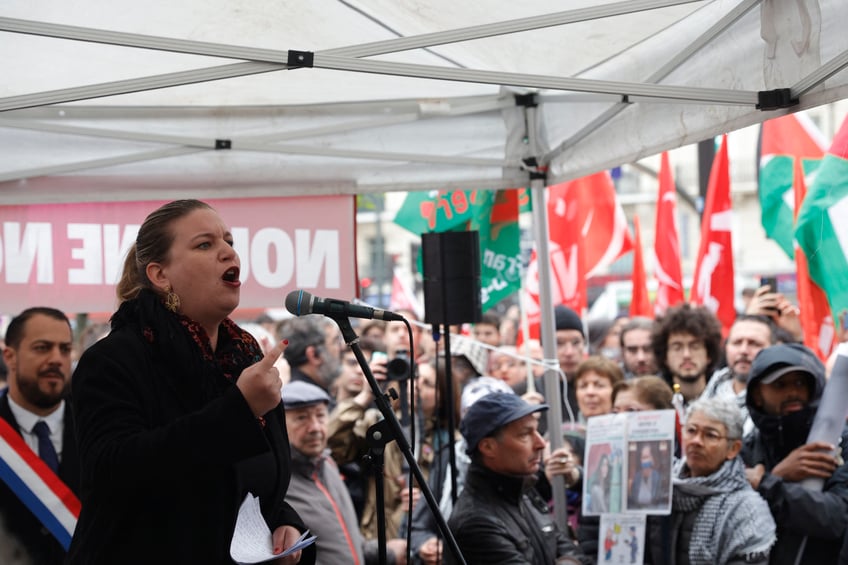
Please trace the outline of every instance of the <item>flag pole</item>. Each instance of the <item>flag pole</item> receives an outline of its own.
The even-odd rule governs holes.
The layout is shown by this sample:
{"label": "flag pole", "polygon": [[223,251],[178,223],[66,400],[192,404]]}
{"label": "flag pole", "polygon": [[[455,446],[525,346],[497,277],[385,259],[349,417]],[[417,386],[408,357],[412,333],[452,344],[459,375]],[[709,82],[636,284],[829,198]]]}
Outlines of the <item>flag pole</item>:
{"label": "flag pole", "polygon": [[[563,446],[562,427],[562,408],[560,380],[560,371],[556,350],[554,315],[554,308],[551,289],[551,276],[547,206],[545,200],[546,173],[537,170],[531,172],[531,193],[534,236],[538,259],[537,263],[539,280],[540,332],[545,369],[543,381],[545,398],[550,407],[547,412],[548,424],[548,438],[551,452]],[[563,531],[567,531],[567,503],[564,479],[561,475],[555,475],[553,479],[554,519]],[[527,105],[525,109],[531,155],[536,155],[538,150],[536,124],[536,105]]]}

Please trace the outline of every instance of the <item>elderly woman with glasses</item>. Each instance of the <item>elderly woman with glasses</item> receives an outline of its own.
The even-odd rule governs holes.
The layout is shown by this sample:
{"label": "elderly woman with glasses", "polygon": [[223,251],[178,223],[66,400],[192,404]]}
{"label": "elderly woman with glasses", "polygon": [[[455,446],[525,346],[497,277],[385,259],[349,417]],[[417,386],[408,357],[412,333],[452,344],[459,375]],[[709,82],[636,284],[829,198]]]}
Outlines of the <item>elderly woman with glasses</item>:
{"label": "elderly woman with glasses", "polygon": [[698,399],[688,407],[682,429],[682,458],[674,465],[672,511],[671,516],[650,518],[647,549],[650,555],[645,562],[657,565],[687,565],[768,563],[770,550],[775,541],[775,525],[765,501],[750,486],[746,478],[744,464],[739,456],[744,418],[735,402],[720,398]]}

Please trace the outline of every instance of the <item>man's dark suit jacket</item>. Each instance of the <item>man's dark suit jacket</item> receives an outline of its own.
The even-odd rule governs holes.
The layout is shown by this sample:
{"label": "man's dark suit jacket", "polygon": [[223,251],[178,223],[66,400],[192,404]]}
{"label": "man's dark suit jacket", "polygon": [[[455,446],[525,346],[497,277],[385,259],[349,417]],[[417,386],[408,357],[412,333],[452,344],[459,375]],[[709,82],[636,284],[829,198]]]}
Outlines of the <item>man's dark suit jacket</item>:
{"label": "man's dark suit jacket", "polygon": [[[58,565],[63,563],[66,552],[55,538],[28,509],[9,488],[4,482],[0,480],[0,512],[3,518],[3,527],[23,545],[34,565]],[[79,495],[80,477],[79,460],[70,404],[66,401],[65,409],[62,453],[58,476],[75,494]],[[0,397],[0,417],[10,424],[12,428],[20,434],[20,428],[9,406],[8,394],[4,392]]]}

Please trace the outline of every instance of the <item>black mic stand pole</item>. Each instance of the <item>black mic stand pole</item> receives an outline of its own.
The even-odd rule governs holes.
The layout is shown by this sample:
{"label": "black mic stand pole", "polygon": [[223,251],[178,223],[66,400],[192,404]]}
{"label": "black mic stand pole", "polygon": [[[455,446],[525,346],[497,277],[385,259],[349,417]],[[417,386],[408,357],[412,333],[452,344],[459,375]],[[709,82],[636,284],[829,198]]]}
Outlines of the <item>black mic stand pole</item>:
{"label": "black mic stand pole", "polygon": [[[448,428],[450,440],[452,444],[455,436],[456,429],[455,414],[455,401],[454,382],[452,374],[452,360],[450,344],[450,324],[444,323],[444,340],[446,387],[447,399],[445,399],[448,404]],[[452,448],[448,451],[449,460],[449,466],[451,474],[451,500],[454,505],[458,496],[456,450]]]}
{"label": "black mic stand pole", "polygon": [[[450,550],[460,565],[466,564],[458,545],[443,516],[440,511],[439,506],[413,454],[409,443],[392,409],[387,396],[380,388],[359,345],[359,337],[355,332],[348,318],[343,315],[326,315],[335,320],[339,326],[344,340],[354,354],[373,393],[377,407],[385,419],[368,430],[369,446],[372,442],[384,446],[392,440],[396,441],[415,478],[424,497]],[[386,533],[385,506],[378,503],[382,495],[382,484],[377,484],[378,539],[380,558],[380,565],[387,565],[386,549]],[[379,474],[382,479],[382,449],[378,447]]]}

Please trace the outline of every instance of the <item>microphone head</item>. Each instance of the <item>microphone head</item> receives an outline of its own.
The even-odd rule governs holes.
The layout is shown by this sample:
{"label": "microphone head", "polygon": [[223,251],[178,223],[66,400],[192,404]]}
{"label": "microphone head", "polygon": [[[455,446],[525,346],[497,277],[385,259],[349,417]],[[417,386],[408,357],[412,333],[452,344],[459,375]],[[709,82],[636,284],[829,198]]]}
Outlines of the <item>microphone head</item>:
{"label": "microphone head", "polygon": [[294,290],[288,294],[285,300],[285,307],[293,315],[298,316],[309,313],[309,306],[312,298],[310,294],[302,290]]}

